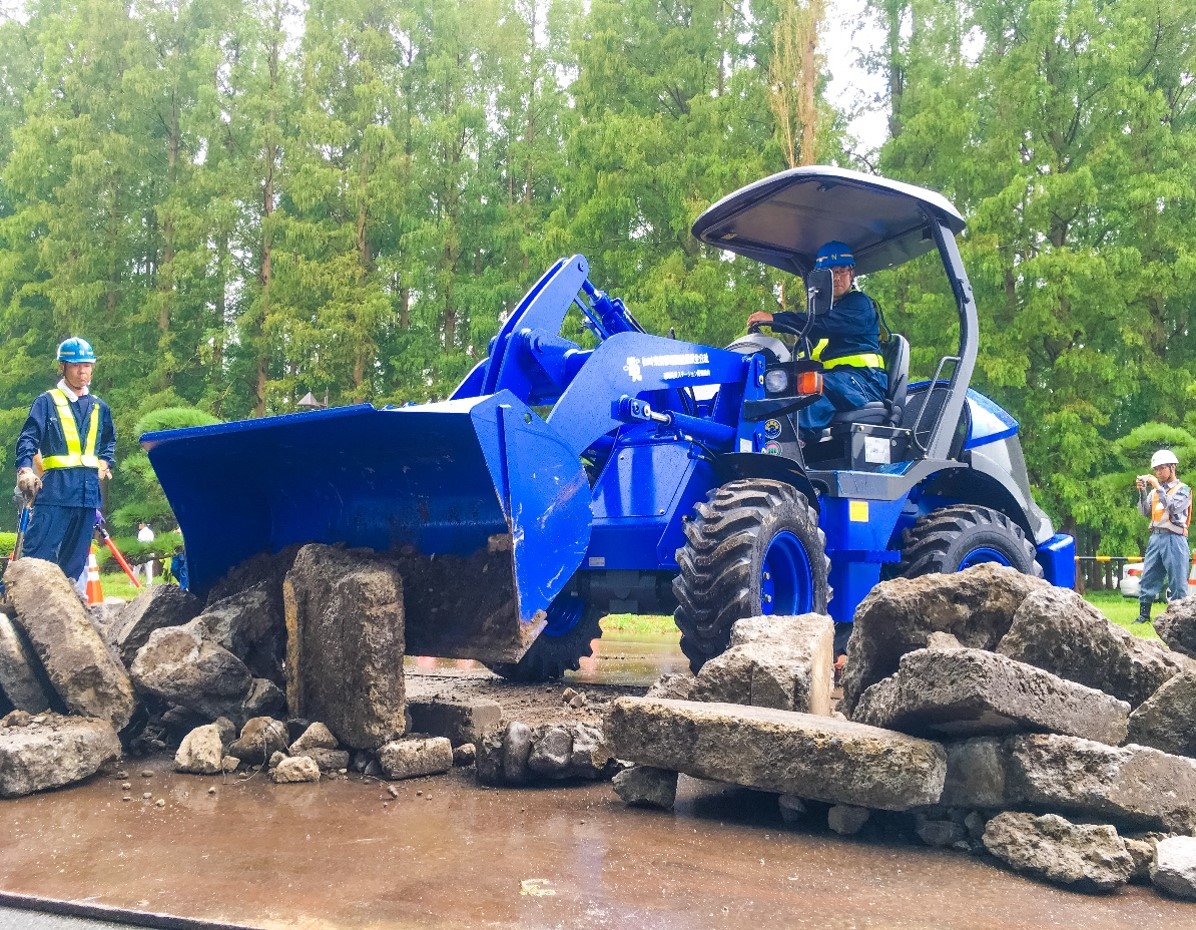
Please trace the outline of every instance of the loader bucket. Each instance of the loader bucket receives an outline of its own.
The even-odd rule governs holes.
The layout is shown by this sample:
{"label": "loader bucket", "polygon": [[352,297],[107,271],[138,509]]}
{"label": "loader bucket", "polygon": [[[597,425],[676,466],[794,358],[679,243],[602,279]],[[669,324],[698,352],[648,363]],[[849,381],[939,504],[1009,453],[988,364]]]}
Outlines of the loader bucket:
{"label": "loader bucket", "polygon": [[494,395],[410,407],[377,409],[368,404],[216,425],[150,433],[141,438],[184,535],[192,590],[202,595],[233,566],[258,553],[313,542],[371,548],[389,554],[403,575],[407,652],[499,662],[517,661],[542,629],[548,607],[581,563],[590,537],[590,487],[578,458],[546,423],[508,391]]}

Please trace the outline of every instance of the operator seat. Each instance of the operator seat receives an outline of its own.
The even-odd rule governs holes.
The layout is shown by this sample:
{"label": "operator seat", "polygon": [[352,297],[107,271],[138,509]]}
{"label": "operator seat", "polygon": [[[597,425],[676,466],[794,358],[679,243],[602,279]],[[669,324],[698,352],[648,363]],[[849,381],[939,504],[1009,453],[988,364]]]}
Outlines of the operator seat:
{"label": "operator seat", "polygon": [[889,339],[882,348],[888,380],[888,389],[884,399],[871,402],[857,409],[838,411],[832,417],[831,426],[832,432],[840,432],[834,428],[844,424],[859,424],[880,425],[896,427],[900,425],[907,395],[909,368],[909,344],[905,337],[892,332]]}

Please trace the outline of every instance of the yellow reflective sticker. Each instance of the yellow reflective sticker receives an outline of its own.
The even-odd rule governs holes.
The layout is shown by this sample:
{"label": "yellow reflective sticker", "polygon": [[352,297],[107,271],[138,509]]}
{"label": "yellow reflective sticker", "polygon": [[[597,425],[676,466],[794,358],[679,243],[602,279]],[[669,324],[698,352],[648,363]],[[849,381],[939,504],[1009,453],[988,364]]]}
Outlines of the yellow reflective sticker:
{"label": "yellow reflective sticker", "polygon": [[869,505],[867,501],[857,501],[853,500],[849,502],[849,520],[852,522],[868,522],[869,518]]}

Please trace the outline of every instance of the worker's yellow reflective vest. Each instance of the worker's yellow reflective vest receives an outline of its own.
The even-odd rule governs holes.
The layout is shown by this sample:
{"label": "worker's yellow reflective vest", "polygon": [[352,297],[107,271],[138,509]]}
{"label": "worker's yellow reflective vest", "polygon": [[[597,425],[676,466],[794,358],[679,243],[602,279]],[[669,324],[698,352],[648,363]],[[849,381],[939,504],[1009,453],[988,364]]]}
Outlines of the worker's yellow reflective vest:
{"label": "worker's yellow reflective vest", "polygon": [[811,360],[822,361],[824,368],[828,370],[839,367],[865,367],[885,370],[885,365],[883,356],[877,353],[863,353],[843,356],[823,361],[822,354],[829,343],[829,339],[823,338],[816,343],[810,355]]}
{"label": "worker's yellow reflective vest", "polygon": [[67,453],[63,455],[42,456],[41,464],[43,469],[82,467],[98,468],[100,459],[96,456],[96,448],[99,431],[100,407],[99,403],[93,404],[87,427],[86,447],[81,442],[74,415],[64,392],[57,387],[48,391],[56,407],[67,448]]}

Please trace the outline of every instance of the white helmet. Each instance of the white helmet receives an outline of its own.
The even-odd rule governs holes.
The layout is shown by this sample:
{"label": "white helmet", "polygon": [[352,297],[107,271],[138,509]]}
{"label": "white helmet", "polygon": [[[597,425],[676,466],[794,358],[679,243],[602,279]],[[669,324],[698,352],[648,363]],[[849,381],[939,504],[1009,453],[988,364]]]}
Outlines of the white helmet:
{"label": "white helmet", "polygon": [[1167,449],[1160,449],[1154,453],[1151,459],[1151,468],[1153,469],[1161,465],[1173,465],[1178,466],[1178,460],[1173,452]]}

